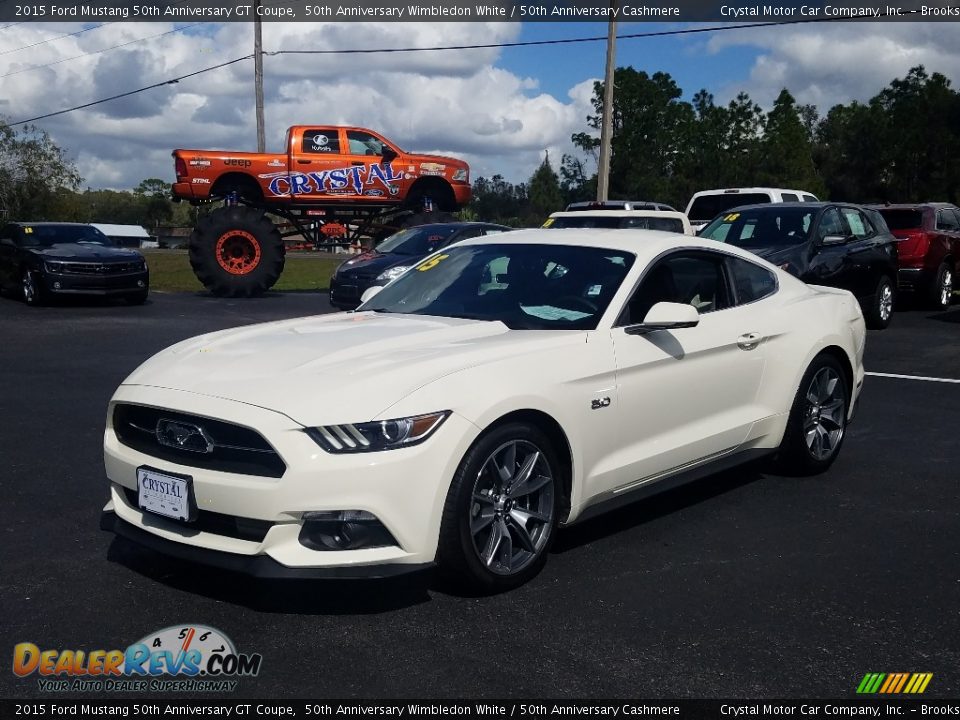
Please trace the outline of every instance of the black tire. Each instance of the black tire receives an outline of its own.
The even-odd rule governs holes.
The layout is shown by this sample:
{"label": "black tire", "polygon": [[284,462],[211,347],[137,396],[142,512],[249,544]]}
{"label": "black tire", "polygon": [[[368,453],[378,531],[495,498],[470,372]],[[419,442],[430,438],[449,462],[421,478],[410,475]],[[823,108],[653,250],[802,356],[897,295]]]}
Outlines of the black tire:
{"label": "black tire", "polygon": [[429,224],[455,222],[456,218],[451,213],[439,211],[433,211],[431,212],[417,212],[403,219],[401,224],[403,228],[409,228]]}
{"label": "black tire", "polygon": [[[459,586],[470,591],[486,593],[499,592],[520,586],[538,574],[545,564],[556,530],[562,479],[565,471],[547,436],[537,428],[521,422],[512,422],[494,428],[483,434],[464,456],[453,479],[443,510],[437,557],[440,571]],[[508,483],[489,471],[488,460],[498,455],[506,468],[509,444],[516,444],[514,472],[523,465],[519,457],[530,458],[534,449],[540,453],[533,466],[538,480],[549,476],[552,480],[537,490],[511,498],[504,489]],[[490,499],[484,500],[487,491],[479,487],[488,483],[491,487]],[[505,529],[510,543],[496,539],[503,536],[498,528]],[[482,526],[472,532],[471,523],[480,520]],[[523,492],[525,483],[520,480],[514,489]],[[519,518],[524,517],[525,530],[521,536]],[[481,558],[485,552],[489,552],[489,563]],[[500,486],[499,494],[493,495],[495,484]]]}
{"label": "black tire", "polygon": [[144,304],[147,300],[149,291],[147,289],[126,295],[124,298],[127,304],[136,306]]}
{"label": "black tire", "polygon": [[23,299],[26,305],[33,307],[41,306],[46,304],[48,299],[46,291],[39,277],[39,273],[32,271],[28,268],[23,268],[21,278],[21,291]]}
{"label": "black tire", "polygon": [[954,280],[951,267],[944,261],[939,267],[934,277],[934,281],[928,289],[927,294],[927,304],[930,309],[942,311],[948,310],[952,302],[952,298],[954,286]]}
{"label": "black tire", "polygon": [[[845,438],[848,412],[851,395],[845,372],[838,360],[830,354],[821,354],[814,358],[802,378],[791,408],[786,429],[776,457],[777,468],[787,475],[814,475],[826,471],[835,460],[839,453]],[[820,441],[820,452],[816,450],[817,437],[810,437],[811,428]],[[830,402],[822,402],[826,390],[830,392]],[[827,436],[827,443],[817,428],[821,428]],[[822,410],[830,406],[830,412],[825,415]],[[818,402],[813,402],[813,395],[818,395]],[[830,381],[835,381],[836,385],[829,388]],[[839,403],[839,407],[834,407],[834,399]],[[830,450],[824,455],[823,451],[827,446]],[[825,387],[824,378],[829,379]]]}
{"label": "black tire", "polygon": [[239,205],[217,209],[201,220],[191,235],[189,243],[189,257],[194,273],[203,285],[215,295],[229,297],[249,297],[262,294],[274,285],[282,272],[285,259],[285,248],[278,229],[261,210]]}
{"label": "black tire", "polygon": [[423,209],[423,200],[426,196],[431,199],[436,209],[443,212],[453,212],[458,209],[454,190],[446,180],[438,177],[422,178],[413,185],[403,203],[405,207],[416,213]]}
{"label": "black tire", "polygon": [[861,305],[866,325],[868,329],[882,330],[889,326],[893,317],[895,298],[895,288],[890,276],[884,275],[879,278],[875,289],[871,296],[861,301]]}

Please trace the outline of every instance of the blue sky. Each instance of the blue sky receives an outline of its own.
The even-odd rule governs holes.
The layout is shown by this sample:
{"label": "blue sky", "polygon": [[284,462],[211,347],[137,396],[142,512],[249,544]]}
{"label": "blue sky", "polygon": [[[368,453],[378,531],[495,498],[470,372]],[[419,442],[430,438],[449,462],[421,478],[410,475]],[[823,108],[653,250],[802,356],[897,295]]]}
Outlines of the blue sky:
{"label": "blue sky", "polygon": [[[733,83],[740,84],[747,90],[749,71],[760,52],[758,48],[743,46],[731,47],[708,57],[703,50],[707,39],[716,33],[618,40],[616,47],[617,66],[629,66],[652,73],[659,71],[668,72],[684,92],[684,98],[689,99],[703,87],[716,94]],[[603,77],[605,63],[606,41],[504,49],[499,64],[517,74],[535,76],[540,82],[539,90],[564,100],[570,87],[586,79]],[[554,39],[607,36],[606,22],[586,23],[524,23],[519,41],[538,41]],[[662,23],[618,23],[617,35],[663,31],[671,29],[688,29],[690,25],[670,25]]]}

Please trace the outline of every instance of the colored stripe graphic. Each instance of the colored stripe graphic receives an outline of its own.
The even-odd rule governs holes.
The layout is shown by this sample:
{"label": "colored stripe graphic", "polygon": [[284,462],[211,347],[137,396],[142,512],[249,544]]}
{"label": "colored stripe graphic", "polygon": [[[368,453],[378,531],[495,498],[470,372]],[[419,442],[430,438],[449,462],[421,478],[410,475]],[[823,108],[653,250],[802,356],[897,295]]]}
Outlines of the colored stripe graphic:
{"label": "colored stripe graphic", "polygon": [[861,681],[856,690],[857,694],[919,694],[924,693],[933,676],[932,673],[867,673]]}

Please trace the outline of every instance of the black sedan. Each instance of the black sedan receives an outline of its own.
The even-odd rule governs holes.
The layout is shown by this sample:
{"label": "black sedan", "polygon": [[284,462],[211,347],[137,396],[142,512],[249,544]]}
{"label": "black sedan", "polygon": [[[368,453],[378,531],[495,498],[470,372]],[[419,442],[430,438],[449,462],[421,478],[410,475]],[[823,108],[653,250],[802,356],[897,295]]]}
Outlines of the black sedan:
{"label": "black sedan", "polygon": [[364,253],[346,261],[338,267],[330,281],[330,303],[337,308],[347,310],[356,308],[360,303],[360,298],[369,287],[385,285],[423,258],[439,249],[461,240],[511,231],[510,227],[487,223],[469,222],[450,222],[422,225],[402,230],[384,240],[376,249]]}
{"label": "black sedan", "polygon": [[115,247],[111,240],[96,228],[83,224],[43,222],[15,222],[4,225],[0,231],[0,289],[21,293],[27,305],[39,305],[55,296],[76,295],[120,296],[132,304],[141,304],[146,300],[149,288],[149,276],[145,259],[138,251]]}
{"label": "black sedan", "polygon": [[867,326],[874,329],[884,329],[892,319],[897,264],[896,241],[880,214],[873,210],[849,204],[803,202],[755,205],[734,208],[719,215],[699,233],[701,237],[729,243],[749,250],[811,284],[832,286],[848,290],[859,298]]}

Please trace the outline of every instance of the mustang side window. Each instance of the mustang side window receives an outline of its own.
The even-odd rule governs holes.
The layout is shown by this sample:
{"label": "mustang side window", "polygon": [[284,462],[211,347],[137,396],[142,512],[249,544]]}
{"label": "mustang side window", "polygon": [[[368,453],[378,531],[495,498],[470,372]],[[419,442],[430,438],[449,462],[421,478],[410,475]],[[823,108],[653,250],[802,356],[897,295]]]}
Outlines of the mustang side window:
{"label": "mustang side window", "polygon": [[766,269],[746,260],[740,258],[730,257],[727,261],[736,294],[736,301],[738,305],[753,302],[773,294],[777,288],[777,281],[775,275]]}
{"label": "mustang side window", "polygon": [[621,324],[634,324],[641,323],[651,308],[658,302],[669,302],[690,304],[702,314],[727,307],[723,270],[723,258],[709,253],[672,255],[658,262],[647,274],[627,305]]}

